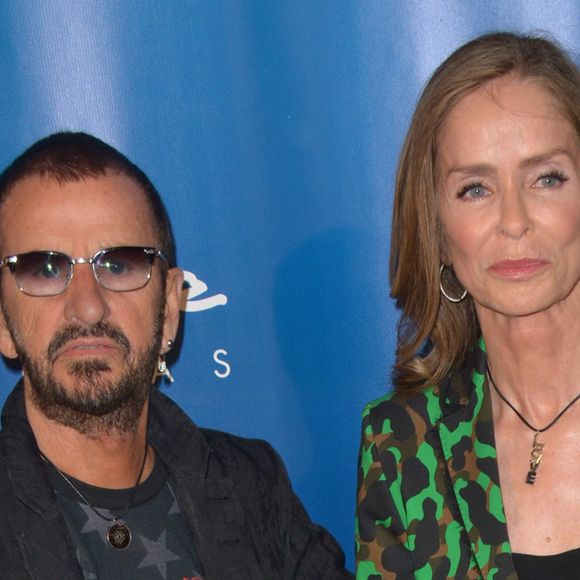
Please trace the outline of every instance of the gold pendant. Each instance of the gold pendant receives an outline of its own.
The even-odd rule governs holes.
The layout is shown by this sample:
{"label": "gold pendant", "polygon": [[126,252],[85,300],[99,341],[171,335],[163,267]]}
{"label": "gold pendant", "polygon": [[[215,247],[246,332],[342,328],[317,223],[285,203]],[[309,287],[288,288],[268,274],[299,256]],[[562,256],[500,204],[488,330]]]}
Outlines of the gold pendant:
{"label": "gold pendant", "polygon": [[527,475],[526,479],[526,483],[533,485],[537,476],[537,470],[543,456],[543,451],[545,444],[540,443],[539,440],[541,434],[538,430],[534,436],[533,444],[531,453],[530,464],[530,470]]}

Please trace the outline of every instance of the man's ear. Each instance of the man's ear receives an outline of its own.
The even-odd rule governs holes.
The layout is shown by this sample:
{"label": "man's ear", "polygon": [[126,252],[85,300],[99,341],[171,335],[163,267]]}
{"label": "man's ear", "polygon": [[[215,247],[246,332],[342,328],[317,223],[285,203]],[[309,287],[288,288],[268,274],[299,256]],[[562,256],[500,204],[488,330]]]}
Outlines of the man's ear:
{"label": "man's ear", "polygon": [[0,351],[4,357],[13,359],[18,358],[18,355],[14,341],[10,332],[2,309],[0,309]]}
{"label": "man's ear", "polygon": [[165,313],[163,329],[163,340],[165,344],[169,340],[175,340],[179,324],[180,316],[180,304],[184,278],[183,271],[178,268],[171,268],[167,273]]}

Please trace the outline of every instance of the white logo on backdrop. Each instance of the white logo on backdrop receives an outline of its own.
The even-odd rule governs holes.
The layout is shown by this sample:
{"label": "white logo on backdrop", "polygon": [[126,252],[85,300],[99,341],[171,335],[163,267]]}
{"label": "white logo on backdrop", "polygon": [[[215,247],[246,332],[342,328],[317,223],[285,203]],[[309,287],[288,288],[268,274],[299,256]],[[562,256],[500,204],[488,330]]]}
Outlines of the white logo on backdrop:
{"label": "white logo on backdrop", "polygon": [[223,294],[217,294],[198,299],[198,297],[208,291],[208,286],[193,273],[188,271],[184,270],[184,282],[190,286],[185,288],[182,292],[181,310],[185,312],[198,312],[227,304],[227,296]]}
{"label": "white logo on backdrop", "polygon": [[[198,312],[221,306],[226,305],[228,300],[226,295],[222,293],[199,298],[208,291],[208,286],[192,272],[184,270],[184,282],[188,287],[183,288],[180,307],[183,312]],[[231,372],[231,367],[229,363],[221,357],[227,356],[227,351],[221,348],[214,351],[213,355],[213,359],[216,364],[220,365],[221,369],[213,371],[216,377],[223,379],[227,378]]]}
{"label": "white logo on backdrop", "polygon": [[214,352],[213,357],[214,361],[225,369],[222,371],[218,370],[214,370],[214,373],[218,378],[223,379],[227,378],[230,374],[231,370],[230,364],[226,361],[220,358],[220,355],[225,356],[228,354],[226,350],[222,349],[219,349]]}

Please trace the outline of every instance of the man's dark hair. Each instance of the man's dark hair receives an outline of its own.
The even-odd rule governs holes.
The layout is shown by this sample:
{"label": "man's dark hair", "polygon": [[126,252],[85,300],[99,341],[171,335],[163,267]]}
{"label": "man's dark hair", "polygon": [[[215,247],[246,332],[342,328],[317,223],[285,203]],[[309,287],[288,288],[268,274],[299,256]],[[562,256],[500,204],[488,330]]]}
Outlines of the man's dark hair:
{"label": "man's dark hair", "polygon": [[0,209],[16,183],[28,177],[37,176],[51,178],[60,183],[74,182],[87,178],[99,178],[109,171],[126,176],[141,187],[151,211],[161,251],[165,254],[170,267],[176,266],[175,244],[171,226],[167,212],[158,192],[144,172],[117,150],[94,136],[80,132],[59,132],[51,135],[35,143],[18,157],[0,175]]}

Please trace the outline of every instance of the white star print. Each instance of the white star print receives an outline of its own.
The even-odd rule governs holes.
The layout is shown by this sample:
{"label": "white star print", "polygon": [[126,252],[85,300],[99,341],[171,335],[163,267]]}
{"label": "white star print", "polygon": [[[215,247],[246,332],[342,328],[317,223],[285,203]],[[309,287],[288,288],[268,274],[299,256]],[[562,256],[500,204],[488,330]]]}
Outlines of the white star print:
{"label": "white star print", "polygon": [[147,554],[138,566],[140,568],[148,566],[156,566],[164,579],[167,579],[167,564],[171,561],[178,560],[181,558],[166,548],[166,530],[164,530],[156,541],[151,540],[141,535],[138,535],[147,551]]}
{"label": "white star print", "polygon": [[171,487],[169,487],[169,490],[173,499],[173,503],[169,511],[168,510],[168,515],[177,514],[181,513],[180,512],[179,507],[176,500],[175,495]]}
{"label": "white star print", "polygon": [[[87,519],[80,533],[84,535],[93,531],[97,531],[100,537],[104,539],[108,529],[111,524],[96,515],[88,505],[79,502],[79,506],[83,511],[87,517]],[[101,510],[101,512],[106,518],[109,514],[108,510]]]}

